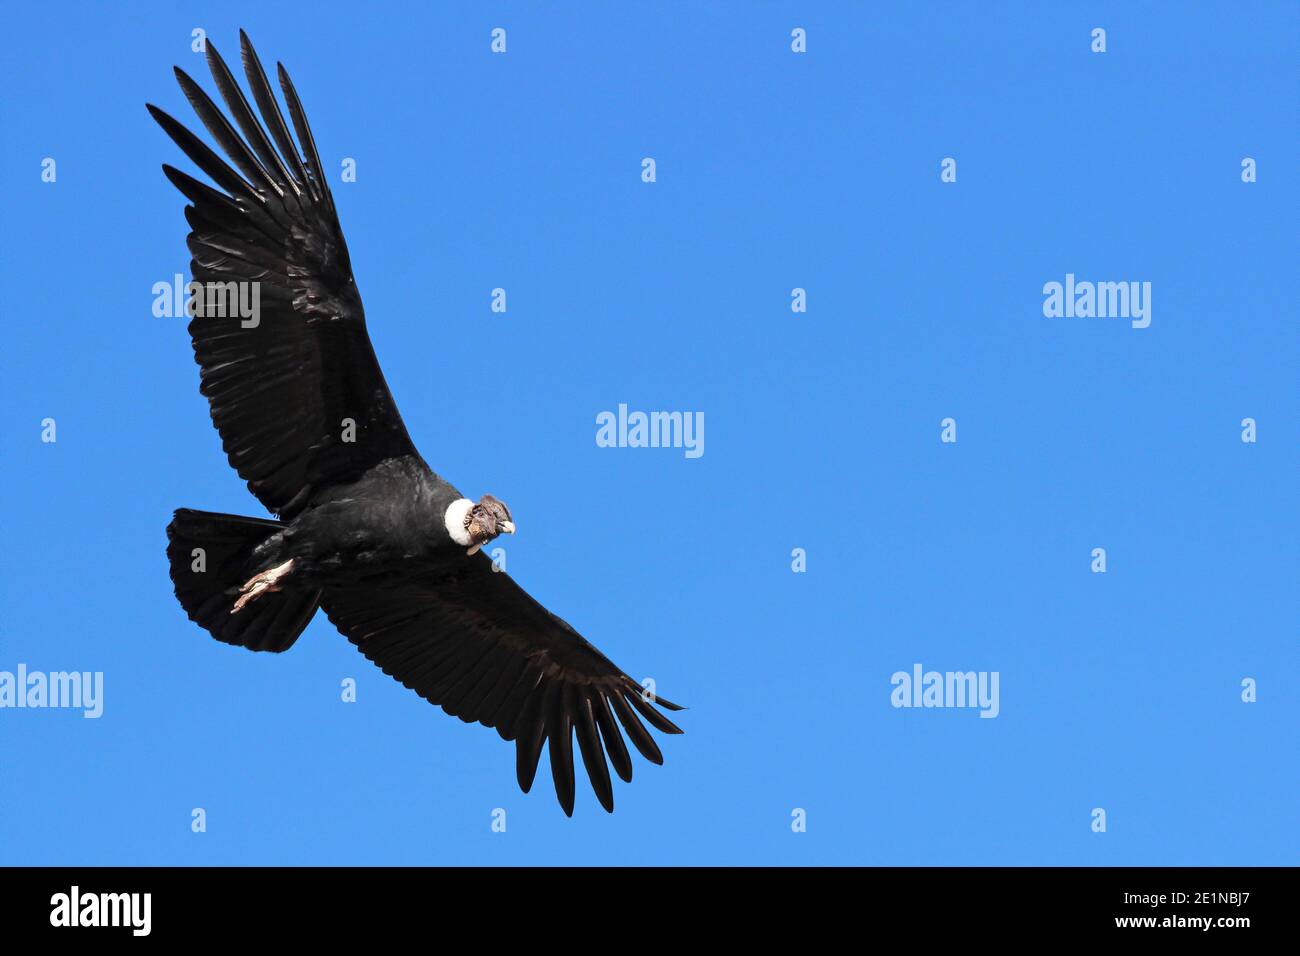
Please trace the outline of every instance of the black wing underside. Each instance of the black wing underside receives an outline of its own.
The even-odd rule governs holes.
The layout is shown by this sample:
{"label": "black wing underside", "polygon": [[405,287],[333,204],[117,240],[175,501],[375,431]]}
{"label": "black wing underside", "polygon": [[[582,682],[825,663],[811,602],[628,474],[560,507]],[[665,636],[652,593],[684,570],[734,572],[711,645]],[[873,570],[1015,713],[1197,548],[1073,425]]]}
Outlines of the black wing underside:
{"label": "black wing underside", "polygon": [[246,78],[261,117],[260,121],[210,40],[205,53],[214,81],[239,131],[193,80],[177,67],[177,79],[201,121],[235,166],[231,166],[171,116],[149,104],[149,112],[194,163],[220,188],[216,190],[166,164],[163,172],[191,202],[185,209],[193,279],[200,283],[242,283],[246,303],[251,303],[255,283],[261,308],[255,326],[241,315],[195,317],[189,327],[205,397],[231,464],[269,511],[291,519],[318,489],[350,482],[384,459],[417,454],[392,399],[367,334],[362,306],[333,201],[307,121],[287,72],[277,63],[279,81],[301,152],[290,133],[255,51],[241,30],[241,53]]}
{"label": "black wing underside", "polygon": [[645,759],[661,765],[662,754],[640,718],[665,734],[682,732],[652,705],[674,710],[682,708],[661,698],[646,701],[643,689],[568,625],[535,601],[503,572],[493,572],[491,559],[481,553],[446,572],[325,591],[321,603],[327,615],[343,634],[386,673],[459,719],[495,728],[504,741],[515,741],[518,783],[524,792],[530,791],[546,743],[556,794],[566,814],[572,815],[575,796],[573,738],[596,796],[608,812],[614,805],[609,764],[625,782],[632,780],[632,762],[620,727]]}

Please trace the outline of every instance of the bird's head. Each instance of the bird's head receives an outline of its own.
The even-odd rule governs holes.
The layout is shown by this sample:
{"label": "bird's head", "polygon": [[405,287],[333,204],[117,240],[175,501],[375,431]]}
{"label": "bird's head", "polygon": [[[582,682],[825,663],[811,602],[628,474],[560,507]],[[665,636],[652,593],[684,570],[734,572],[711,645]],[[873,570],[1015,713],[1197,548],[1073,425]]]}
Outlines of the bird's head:
{"label": "bird's head", "polygon": [[468,548],[468,554],[473,555],[486,543],[503,533],[513,534],[516,529],[509,510],[503,502],[491,495],[485,495],[476,503],[464,498],[459,498],[448,506],[444,518],[447,533],[455,543]]}
{"label": "bird's head", "polygon": [[466,512],[464,523],[464,528],[470,539],[471,554],[484,544],[503,533],[512,534],[516,531],[508,506],[490,494],[486,494]]}

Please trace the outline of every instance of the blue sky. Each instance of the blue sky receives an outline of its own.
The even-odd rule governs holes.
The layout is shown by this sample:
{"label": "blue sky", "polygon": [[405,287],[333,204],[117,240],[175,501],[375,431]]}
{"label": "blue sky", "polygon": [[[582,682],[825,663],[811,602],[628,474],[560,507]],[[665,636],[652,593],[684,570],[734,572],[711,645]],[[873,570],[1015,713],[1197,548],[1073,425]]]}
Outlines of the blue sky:
{"label": "blue sky", "polygon": [[[1296,506],[1295,21],[1291,4],[1187,5],[1173,18],[1127,4],[553,4],[415,5],[369,16],[356,4],[316,3],[306,18],[262,4],[23,4],[9,11],[3,69],[5,347],[0,354],[5,459],[2,670],[103,671],[105,713],[0,708],[0,864],[1280,864],[1297,862]],[[516,790],[513,747],[432,707],[372,667],[321,617],[279,658],[220,645],[185,619],[170,591],[162,532],[175,506],[260,515],[259,506],[226,463],[202,399],[182,320],[153,317],[151,286],[188,269],[182,201],[158,166],[192,168],[143,110],[149,100],[198,128],[169,69],[177,63],[214,89],[190,38],[196,26],[233,62],[244,26],[267,64],[282,59],[295,79],[327,167],[377,351],[411,433],[430,464],[473,497],[488,491],[508,501],[522,532],[507,544],[509,572],[628,671],[688,707],[661,769],[640,761],[608,817],[582,781],[573,820],[558,810],[545,768],[531,796]],[[706,450],[597,448],[595,415],[619,407],[704,413]],[[891,674],[925,670],[998,672],[1000,713],[891,707]],[[1043,316],[1043,285],[1078,280],[1151,282],[1151,323]],[[514,357],[508,368],[483,371],[475,353],[488,345]],[[489,52],[492,28],[507,30],[507,53]],[[792,28],[807,29],[807,53],[790,51]],[[507,289],[508,313],[488,309],[495,287]],[[357,182],[338,180],[343,157],[356,160]],[[1107,52],[1090,52],[1092,28],[1106,29]],[[357,703],[339,700],[344,678],[358,681]],[[793,288],[807,290],[807,313],[791,312]],[[641,182],[642,158],[656,159],[657,182]],[[207,833],[191,833],[192,809],[206,810]],[[1257,161],[1258,182],[1242,183],[1244,157]],[[946,157],[957,160],[957,182],[939,180]],[[957,422],[957,442],[941,442],[942,419]]]}

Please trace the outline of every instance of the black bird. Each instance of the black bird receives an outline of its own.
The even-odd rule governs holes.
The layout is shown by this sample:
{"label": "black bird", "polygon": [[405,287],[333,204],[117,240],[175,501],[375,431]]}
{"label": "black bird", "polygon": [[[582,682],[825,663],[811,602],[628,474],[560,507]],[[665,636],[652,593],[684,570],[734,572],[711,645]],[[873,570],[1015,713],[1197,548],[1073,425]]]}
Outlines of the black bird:
{"label": "black bird", "polygon": [[[461,721],[482,723],[516,745],[518,783],[525,793],[532,784],[546,742],[555,789],[565,814],[572,815],[575,795],[573,735],[595,792],[607,812],[614,808],[606,757],[626,782],[633,767],[618,724],[645,758],[661,765],[662,754],[637,715],[665,734],[682,732],[652,705],[674,710],[680,706],[651,696],[560,618],[546,610],[478,549],[515,525],[508,507],[489,494],[474,503],[429,468],[412,444],[375,356],[333,201],[306,117],[287,72],[277,63],[279,82],[299,147],[295,145],[257,55],[241,30],[242,65],[262,123],[210,41],[205,59],[238,131],[199,86],[178,67],[175,76],[202,123],[237,168],[233,168],[172,117],[150,104],[149,113],[220,191],[164,164],[165,176],[185,195],[193,280],[207,290],[193,298],[189,331],[211,415],[231,464],[277,521],[179,509],[167,529],[171,579],[186,614],[220,641],[258,651],[285,652],[320,608],[345,636],[385,672]],[[246,295],[258,308],[227,311],[214,292]]]}

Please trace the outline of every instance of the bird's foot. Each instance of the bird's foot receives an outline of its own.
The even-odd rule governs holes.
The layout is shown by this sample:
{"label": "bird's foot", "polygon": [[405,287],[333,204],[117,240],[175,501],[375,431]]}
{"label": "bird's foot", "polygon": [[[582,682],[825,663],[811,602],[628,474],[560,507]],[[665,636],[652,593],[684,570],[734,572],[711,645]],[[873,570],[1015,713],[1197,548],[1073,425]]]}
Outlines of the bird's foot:
{"label": "bird's foot", "polygon": [[292,571],[294,560],[290,559],[282,564],[269,569],[254,576],[240,588],[240,594],[231,611],[232,615],[238,613],[250,602],[264,593],[281,591],[280,580]]}

